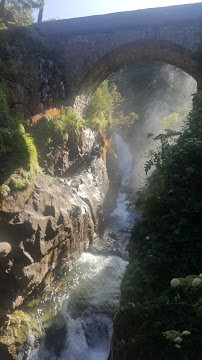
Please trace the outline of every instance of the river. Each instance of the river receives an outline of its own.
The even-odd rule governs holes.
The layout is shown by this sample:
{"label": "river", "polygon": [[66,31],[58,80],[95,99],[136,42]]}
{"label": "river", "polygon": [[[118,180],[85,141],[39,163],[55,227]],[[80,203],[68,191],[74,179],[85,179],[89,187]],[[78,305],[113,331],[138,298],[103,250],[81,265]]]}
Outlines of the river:
{"label": "river", "polygon": [[28,341],[20,357],[24,360],[107,360],[110,350],[110,341],[112,333],[112,319],[119,305],[120,293],[120,285],[127,263],[127,253],[125,248],[130,236],[130,230],[137,215],[124,189],[130,180],[130,174],[132,167],[132,158],[127,145],[117,133],[114,137],[117,151],[119,172],[122,180],[116,207],[110,215],[104,225],[104,229],[98,234],[92,247],[89,251],[81,255],[72,270],[48,287],[38,299],[34,298],[28,301],[23,308],[33,317],[33,328],[29,335]]}

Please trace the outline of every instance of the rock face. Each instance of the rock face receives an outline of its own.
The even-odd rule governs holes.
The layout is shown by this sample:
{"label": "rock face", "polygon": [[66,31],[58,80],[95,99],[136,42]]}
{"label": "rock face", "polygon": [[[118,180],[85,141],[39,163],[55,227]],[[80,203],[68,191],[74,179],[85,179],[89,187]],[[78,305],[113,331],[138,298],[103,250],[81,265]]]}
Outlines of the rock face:
{"label": "rock face", "polygon": [[9,323],[8,321],[9,326],[7,326],[7,333],[0,336],[0,353],[2,357],[3,360],[13,360],[13,359],[17,360],[19,352],[23,349],[23,346],[27,338],[27,335],[30,329],[30,319],[28,315],[19,310],[16,310],[13,314],[9,316]]}
{"label": "rock face", "polygon": [[[46,169],[51,175],[64,176],[75,173],[78,170],[80,170],[80,167],[86,163],[93,152],[96,152],[96,148],[99,144],[95,142],[95,136],[93,132],[89,129],[82,129],[79,135],[75,132],[73,130],[66,146],[57,146],[53,148],[50,147],[50,149],[46,155],[42,159],[42,167]],[[101,143],[103,144],[103,140]]]}
{"label": "rock face", "polygon": [[11,249],[11,245],[7,242],[1,242],[0,245],[0,258],[5,257],[10,253]]}
{"label": "rock face", "polygon": [[38,286],[48,284],[57,275],[68,269],[93,240],[95,230],[98,223],[98,219],[102,212],[102,206],[108,187],[108,178],[105,164],[101,157],[94,156],[88,168],[78,175],[68,178],[59,179],[54,183],[46,176],[39,174],[32,185],[25,190],[8,197],[0,212],[0,231],[1,235],[0,244],[1,263],[0,274],[0,295],[1,323],[9,309],[12,311],[22,304],[25,298]]}
{"label": "rock face", "polygon": [[64,100],[65,92],[62,74],[57,63],[53,58],[54,56],[39,36],[27,28],[16,27],[10,30],[1,31],[0,46],[0,78],[9,95],[9,100],[11,109],[18,112],[27,119],[29,117],[39,113],[43,110],[55,106],[57,102]]}

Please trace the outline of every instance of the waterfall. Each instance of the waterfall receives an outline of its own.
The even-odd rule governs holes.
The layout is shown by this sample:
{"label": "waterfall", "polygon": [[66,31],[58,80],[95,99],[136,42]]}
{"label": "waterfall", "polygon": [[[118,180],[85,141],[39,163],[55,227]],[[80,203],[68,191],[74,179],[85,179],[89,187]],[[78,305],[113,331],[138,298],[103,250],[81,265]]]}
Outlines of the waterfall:
{"label": "waterfall", "polygon": [[[105,256],[101,252],[97,252],[96,255],[88,252],[83,254],[66,277],[60,279],[56,285],[56,289],[51,300],[55,310],[55,317],[56,325],[51,324],[51,337],[49,338],[48,331],[39,347],[32,352],[31,356],[24,356],[23,359],[40,360],[107,360],[110,350],[110,341],[112,333],[112,320],[115,312],[119,306],[120,290],[120,284],[127,264],[125,251],[125,247],[130,235],[130,230],[134,222],[135,213],[130,208],[131,204],[123,188],[121,188],[119,194],[115,210],[111,213],[106,222],[104,232],[96,234],[104,249]],[[128,149],[127,145],[123,140],[120,135],[114,133],[114,139],[116,147],[118,159],[118,169],[122,180],[121,183],[122,186],[129,184],[133,158]],[[46,296],[45,299],[41,295],[41,301],[37,306],[37,314],[45,314],[50,307],[50,296]],[[73,278],[68,286],[68,277]],[[62,294],[60,289],[63,289]]]}
{"label": "waterfall", "polygon": [[128,185],[130,182],[130,177],[132,168],[133,156],[129,151],[128,146],[124,141],[120,135],[116,133],[114,133],[113,136],[115,142],[116,150],[118,158],[118,165],[119,173],[121,177],[121,185],[124,186]]}
{"label": "waterfall", "polygon": [[[84,253],[76,263],[74,267],[73,271],[76,276],[76,285],[68,289],[69,297],[64,294],[63,313],[62,315],[66,324],[67,331],[57,333],[57,327],[55,327],[55,335],[49,339],[48,338],[33,352],[30,360],[107,360],[110,349],[110,341],[112,333],[112,318],[119,304],[120,288],[120,283],[127,264],[128,263],[117,256],[98,256],[88,253]],[[63,337],[63,341],[59,341],[60,347],[58,350],[58,336]],[[22,358],[29,360],[30,357]]]}

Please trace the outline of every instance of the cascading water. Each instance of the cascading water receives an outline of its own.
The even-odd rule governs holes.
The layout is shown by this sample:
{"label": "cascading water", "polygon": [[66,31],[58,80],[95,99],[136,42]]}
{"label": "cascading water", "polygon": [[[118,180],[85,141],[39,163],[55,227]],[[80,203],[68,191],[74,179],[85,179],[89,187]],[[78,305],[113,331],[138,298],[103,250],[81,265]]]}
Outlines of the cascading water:
{"label": "cascading water", "polygon": [[[58,320],[66,326],[62,326],[63,332],[55,330],[55,335],[48,340],[48,336],[31,358],[33,360],[60,360],[106,360],[109,353],[109,346],[112,329],[112,319],[114,312],[118,305],[119,301],[119,287],[127,262],[116,256],[96,256],[89,253],[85,253],[80,258],[75,265],[74,272],[76,275],[76,284],[69,288],[68,294],[63,294],[63,303]],[[58,335],[64,338],[60,343],[60,349],[58,349],[58,343],[57,339]],[[55,327],[59,326],[56,321]]]}
{"label": "cascading water", "polygon": [[[84,253],[77,262],[72,271],[68,273],[67,278],[63,277],[37,304],[33,303],[31,310],[33,316],[35,311],[37,311],[38,320],[42,322],[47,311],[51,312],[53,320],[49,320],[46,333],[39,347],[32,351],[29,349],[36,346],[33,334],[31,334],[21,359],[42,360],[107,360],[110,349],[110,340],[112,333],[112,318],[119,304],[120,288],[120,283],[128,261],[123,260],[125,253],[125,244],[129,237],[129,233],[134,221],[134,217],[129,210],[129,202],[123,188],[121,188],[119,194],[116,207],[107,220],[105,228],[102,234],[98,234],[98,240],[102,245],[103,250],[111,240],[112,245],[106,255],[94,255],[91,253]],[[118,134],[114,134],[114,139],[117,151],[119,172],[122,180],[121,183],[122,186],[129,184],[132,165],[132,156],[129,151],[127,146],[123,140]]]}
{"label": "cascading water", "polygon": [[116,133],[114,133],[114,139],[116,147],[116,150],[118,158],[118,163],[119,173],[121,177],[121,185],[124,186],[128,185],[130,181],[130,177],[132,168],[133,155],[129,152],[128,146],[124,141],[120,135]]}

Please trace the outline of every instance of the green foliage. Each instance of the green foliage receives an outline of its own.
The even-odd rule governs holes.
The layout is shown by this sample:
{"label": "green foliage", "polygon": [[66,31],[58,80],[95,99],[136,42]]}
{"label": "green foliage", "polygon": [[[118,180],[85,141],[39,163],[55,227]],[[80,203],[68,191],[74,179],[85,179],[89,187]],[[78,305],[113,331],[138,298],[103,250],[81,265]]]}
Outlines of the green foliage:
{"label": "green foliage", "polygon": [[[150,169],[151,171],[152,166],[156,166],[156,169],[162,168],[163,164],[164,164],[165,156],[167,153],[171,142],[172,143],[173,143],[173,139],[175,136],[179,136],[180,133],[172,130],[166,129],[165,128],[165,133],[154,137],[154,140],[160,140],[161,144],[161,145],[156,151],[152,150],[149,153],[149,159],[145,164],[144,168],[145,168],[146,175]],[[152,134],[148,134],[148,137],[152,137],[154,135]]]}
{"label": "green foliage", "polygon": [[24,142],[25,142],[27,151],[29,155],[29,159],[28,166],[30,170],[31,173],[33,174],[37,173],[39,169],[38,162],[38,157],[36,148],[34,142],[33,138],[29,135],[31,134],[26,133],[22,125],[19,127],[21,128],[21,132]]}
{"label": "green foliage", "polygon": [[129,127],[134,124],[135,121],[138,120],[138,115],[133,112],[132,112],[125,116],[124,117],[123,112],[121,112],[116,115],[117,117],[112,118],[112,128],[114,129],[123,127],[127,126]]}
{"label": "green foliage", "polygon": [[0,197],[4,197],[8,196],[8,195],[10,191],[10,189],[8,185],[4,184],[3,183],[0,187]]}
{"label": "green foliage", "polygon": [[[10,162],[11,170],[6,168],[1,175],[1,181],[3,181],[10,176],[9,185],[10,189],[21,189],[29,185],[33,179],[35,174],[39,171],[38,160],[37,152],[32,138],[28,133],[25,133],[24,127],[20,123],[18,119],[14,118],[10,118],[10,123],[8,127],[2,127],[0,130],[0,161],[4,163],[5,162]],[[8,172],[13,173],[12,175]]]}
{"label": "green foliage", "polygon": [[[114,320],[115,332],[113,344],[125,358],[133,358],[134,354],[137,358],[173,360],[200,360],[202,345],[201,335],[202,331],[202,287],[201,262],[202,246],[201,241],[202,225],[201,221],[202,213],[202,203],[201,199],[202,185],[202,92],[198,92],[194,98],[193,107],[183,131],[176,141],[172,141],[173,136],[178,134],[169,131],[154,138],[160,141],[160,146],[157,151],[151,153],[151,157],[145,166],[146,172],[154,165],[154,170],[148,179],[146,187],[140,190],[139,194],[143,218],[135,225],[129,246],[130,262],[123,280],[121,291],[121,307]],[[183,339],[177,341],[178,336]],[[185,335],[188,330],[189,336]],[[135,306],[131,307],[132,302]]]}
{"label": "green foliage", "polygon": [[[11,116],[8,109],[7,98],[2,88],[0,88],[0,101],[1,105],[0,122],[1,125],[0,130],[0,162],[1,166],[0,183],[1,184],[0,196],[4,197],[8,195],[10,189],[20,189],[27,186],[32,180],[34,176],[39,170],[37,152],[32,138],[25,130],[21,122],[17,117]],[[8,185],[2,184],[2,183],[9,178],[9,182]]]}
{"label": "green foliage", "polygon": [[138,117],[135,113],[131,113],[126,116],[124,116],[122,112],[118,112],[118,108],[124,100],[121,97],[121,93],[117,92],[117,88],[115,84],[109,85],[109,81],[105,80],[97,89],[90,102],[87,109],[86,114],[87,119],[85,121],[86,126],[91,128],[94,130],[112,131],[123,126],[129,125],[133,124]]}
{"label": "green foliage", "polygon": [[177,123],[180,121],[178,113],[173,113],[168,116],[162,119],[164,120],[161,121],[163,125],[169,126]]}
{"label": "green foliage", "polygon": [[17,170],[12,176],[10,180],[10,185],[11,189],[15,190],[19,190],[25,188],[33,182],[34,176],[36,173],[30,170],[31,171],[27,171],[22,168],[18,169]]}
{"label": "green foliage", "polygon": [[181,333],[177,331],[173,330],[171,330],[169,331],[163,332],[163,336],[168,340],[173,342],[173,346],[175,346],[175,348],[181,350],[183,358],[186,360],[191,356],[189,349],[190,347],[190,339],[188,338],[191,334],[191,332],[187,330],[182,331]]}
{"label": "green foliage", "polygon": [[104,116],[102,113],[98,116],[100,117],[93,116],[95,117],[88,118],[85,122],[86,126],[92,129],[93,130],[97,131],[101,129],[101,130],[106,131],[106,130],[108,126],[108,121]]}
{"label": "green foliage", "polygon": [[103,146],[99,146],[98,151],[99,154],[102,155],[104,154],[104,150],[105,151]]}
{"label": "green foliage", "polygon": [[83,121],[80,115],[71,107],[66,107],[68,108],[63,108],[61,109],[61,113],[59,117],[59,122],[60,120],[63,124],[62,127],[62,131],[63,133],[68,132],[66,133],[73,131],[73,130],[77,132],[79,130],[83,123]]}
{"label": "green foliage", "polygon": [[47,134],[51,136],[50,137],[48,136],[48,142],[56,142],[63,143],[65,146],[68,140],[68,136],[70,132],[74,131],[78,132],[79,129],[82,125],[83,121],[79,114],[71,107],[67,107],[69,108],[62,108],[61,111],[60,115],[53,117],[52,117],[48,115],[42,120],[47,132]]}
{"label": "green foliage", "polygon": [[8,0],[6,2],[6,9],[7,17],[8,15],[10,21],[15,23],[19,25],[30,25],[32,21],[32,10],[30,1],[17,0],[15,2]]}
{"label": "green foliage", "polygon": [[170,340],[175,341],[175,339],[181,336],[181,333],[178,331],[174,330],[170,330],[170,331],[163,332],[163,337],[164,335],[166,339]]}
{"label": "green foliage", "polygon": [[2,88],[4,87],[0,87],[0,126],[2,126],[5,122],[7,118],[8,110],[7,100],[7,96],[4,89]]}
{"label": "green foliage", "polygon": [[[28,334],[30,327],[30,321],[31,321],[30,317],[27,313],[23,312],[20,310],[16,310],[11,314],[10,319],[10,326],[5,325],[1,327],[0,332],[0,342],[9,349],[9,351],[11,358],[15,359],[16,358],[16,354],[19,354],[22,350]],[[5,357],[2,357],[2,360],[5,359]]]}
{"label": "green foliage", "polygon": [[193,59],[196,61],[197,65],[198,78],[199,82],[198,84],[200,87],[201,89],[202,83],[202,65],[201,67],[202,63],[202,45],[200,42],[199,44],[195,51],[193,55]]}
{"label": "green foliage", "polygon": [[37,8],[39,9],[44,6],[44,0],[14,0],[16,1],[10,0],[1,0],[0,7],[0,16],[2,23],[2,27],[6,24],[10,23],[14,23],[18,25],[30,25],[32,22],[32,16],[33,10]]}
{"label": "green foliage", "polygon": [[29,129],[36,145],[38,153],[40,166],[43,168],[47,168],[47,159],[53,155],[53,157],[57,156],[56,152],[59,149],[65,149],[69,146],[69,142],[75,142],[78,137],[79,130],[83,125],[84,122],[80,115],[71,107],[62,107],[59,115],[53,116],[47,115],[38,121],[36,125]]}
{"label": "green foliage", "polygon": [[80,115],[71,107],[66,107],[68,108],[62,107],[59,115],[53,116],[47,115],[40,120],[36,125],[36,126],[32,128],[32,135],[34,138],[36,143],[40,158],[44,158],[52,149],[56,149],[59,146],[66,148],[67,144],[70,134],[77,133],[82,126],[83,125],[83,121]]}
{"label": "green foliage", "polygon": [[113,84],[110,90],[109,88],[109,81],[105,80],[97,89],[94,95],[91,100],[87,110],[87,117],[90,119],[99,118],[104,127],[109,123],[111,122],[113,113],[116,107],[119,106],[122,101],[121,99],[121,95],[116,91],[116,86]]}

